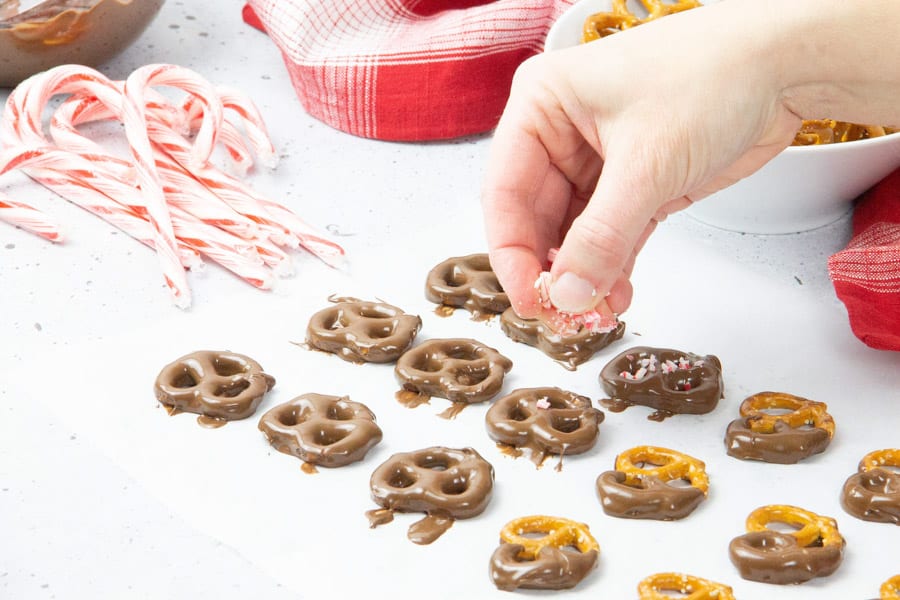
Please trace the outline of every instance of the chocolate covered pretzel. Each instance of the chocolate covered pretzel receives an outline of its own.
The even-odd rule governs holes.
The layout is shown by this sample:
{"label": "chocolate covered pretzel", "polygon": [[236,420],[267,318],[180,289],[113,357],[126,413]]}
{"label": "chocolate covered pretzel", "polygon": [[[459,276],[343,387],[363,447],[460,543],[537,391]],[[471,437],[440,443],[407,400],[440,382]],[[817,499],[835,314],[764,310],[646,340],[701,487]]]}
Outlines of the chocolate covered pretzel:
{"label": "chocolate covered pretzel", "polygon": [[[395,367],[396,377],[403,387],[397,398],[404,402],[404,392],[412,393],[420,398],[441,397],[449,400],[460,408],[468,404],[480,402],[490,399],[500,391],[505,374],[512,368],[512,362],[497,351],[473,339],[458,338],[454,339],[433,339],[422,343],[403,354]],[[408,402],[414,406],[419,400]]]}
{"label": "chocolate covered pretzel", "polygon": [[502,398],[495,400],[485,417],[486,425],[489,436],[501,445],[521,449],[528,449],[532,459],[539,467],[548,455],[571,455],[585,452],[595,445],[605,413],[593,407],[589,398],[554,387],[519,389]]}
{"label": "chocolate covered pretzel", "polygon": [[491,498],[494,475],[493,467],[472,448],[453,449],[444,447],[433,447],[411,452],[394,454],[374,471],[370,479],[370,487],[373,500],[383,508],[366,512],[372,527],[391,521],[395,512],[425,512],[428,516],[409,527],[408,538],[416,544],[429,544],[438,538],[453,524],[454,520],[475,517],[484,511]]}
{"label": "chocolate covered pretzel", "polygon": [[[688,516],[707,496],[709,484],[704,462],[680,452],[654,446],[638,446],[625,451],[617,456],[614,470],[601,473],[596,482],[596,489],[605,513],[615,517],[636,519],[675,520]],[[674,486],[669,483],[679,481],[686,481],[691,486]]]}
{"label": "chocolate covered pretzel", "polygon": [[[725,436],[726,451],[731,456],[746,460],[758,460],[771,463],[792,464],[825,450],[833,437],[835,426],[826,404],[779,392],[762,392],[746,398],[739,407],[741,417],[728,424]],[[769,414],[764,411],[773,410],[789,411],[779,414]]]}
{"label": "chocolate covered pretzel", "polygon": [[703,356],[666,348],[634,347],[623,352],[609,362],[601,371],[600,382],[610,398],[600,403],[613,412],[619,412],[633,405],[643,405],[657,410],[647,418],[661,420],[674,414],[701,414],[711,412],[723,396],[723,383],[720,360],[714,355]]}
{"label": "chocolate covered pretzel", "polygon": [[310,319],[307,329],[307,343],[312,347],[335,354],[345,360],[352,362],[388,363],[396,361],[411,345],[422,325],[421,317],[407,314],[399,308],[386,303],[339,298],[334,300],[335,304],[314,314]]}
{"label": "chocolate covered pretzel", "polygon": [[841,496],[841,504],[845,511],[858,518],[872,522],[900,524],[900,472],[894,471],[888,467],[900,468],[900,448],[872,451],[859,462],[858,472],[848,477],[843,486]]}
{"label": "chocolate covered pretzel", "polygon": [[433,268],[427,276],[425,290],[427,299],[442,306],[451,308],[460,307],[466,309],[477,319],[501,313],[510,306],[509,300],[492,269],[487,254],[482,253],[447,259]]}
{"label": "chocolate covered pretzel", "polygon": [[590,359],[598,351],[624,336],[625,323],[620,320],[615,328],[609,331],[593,331],[585,326],[574,332],[558,332],[544,318],[526,319],[518,316],[512,308],[508,308],[501,314],[501,328],[510,339],[535,347],[571,370]]}
{"label": "chocolate covered pretzel", "polygon": [[[746,524],[747,533],[733,539],[729,546],[730,559],[744,579],[773,584],[793,584],[802,583],[814,578],[829,576],[841,565],[845,541],[838,530],[836,520],[797,507],[785,505],[770,505],[758,508],[747,517]],[[795,527],[795,531],[784,533],[769,528],[770,523],[780,523]]]}
{"label": "chocolate covered pretzel", "polygon": [[156,397],[160,403],[174,410],[194,413],[221,421],[244,419],[253,414],[266,393],[275,385],[275,378],[263,372],[261,365],[254,360],[243,355],[226,351],[199,351],[184,356],[165,366],[158,375],[154,387]]}
{"label": "chocolate covered pretzel", "polygon": [[306,463],[328,467],[337,467],[362,460],[368,451],[382,439],[382,431],[376,423],[374,414],[363,404],[350,401],[349,398],[310,393],[302,395],[271,409],[261,417],[258,427],[265,435],[270,444],[280,452],[298,457]]}

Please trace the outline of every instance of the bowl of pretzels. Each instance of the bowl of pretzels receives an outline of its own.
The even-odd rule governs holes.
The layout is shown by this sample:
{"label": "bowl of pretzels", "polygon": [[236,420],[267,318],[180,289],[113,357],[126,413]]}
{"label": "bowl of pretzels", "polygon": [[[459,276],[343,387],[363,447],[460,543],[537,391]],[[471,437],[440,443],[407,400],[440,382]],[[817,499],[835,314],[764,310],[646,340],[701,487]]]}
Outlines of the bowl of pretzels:
{"label": "bowl of pretzels", "polygon": [[[726,230],[758,234],[784,234],[811,230],[831,224],[848,214],[856,198],[895,169],[900,167],[900,129],[876,125],[863,125],[818,118],[804,120],[793,143],[756,172],[688,208],[686,213],[700,222]],[[691,9],[720,0],[580,0],[567,9],[552,26],[545,41],[545,51],[553,51],[591,42],[666,15]]]}

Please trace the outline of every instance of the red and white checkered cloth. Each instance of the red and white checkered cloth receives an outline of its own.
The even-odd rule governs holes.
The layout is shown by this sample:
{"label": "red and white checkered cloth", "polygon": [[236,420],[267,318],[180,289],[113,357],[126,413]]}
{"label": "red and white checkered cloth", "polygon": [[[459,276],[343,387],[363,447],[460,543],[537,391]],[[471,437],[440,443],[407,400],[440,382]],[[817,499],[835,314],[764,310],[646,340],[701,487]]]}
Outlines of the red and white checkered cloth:
{"label": "red and white checkered cloth", "polygon": [[853,216],[853,236],[846,248],[830,257],[828,267],[837,294],[846,306],[853,332],[867,345],[877,349],[900,350],[900,168],[874,187],[860,199]]}
{"label": "red and white checkered cloth", "polygon": [[520,62],[541,51],[549,27],[574,0],[249,0],[244,10],[245,21],[266,31],[281,51],[299,99],[309,114],[340,130],[363,137],[403,141],[447,139],[490,130],[496,125],[508,96],[513,74]]}

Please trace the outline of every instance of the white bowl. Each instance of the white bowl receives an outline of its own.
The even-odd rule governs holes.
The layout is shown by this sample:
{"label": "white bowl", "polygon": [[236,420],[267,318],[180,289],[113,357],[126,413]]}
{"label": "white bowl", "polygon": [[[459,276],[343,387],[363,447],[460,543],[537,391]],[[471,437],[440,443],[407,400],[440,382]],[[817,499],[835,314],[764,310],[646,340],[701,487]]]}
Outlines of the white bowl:
{"label": "white bowl", "polygon": [[[686,212],[701,222],[724,229],[748,233],[779,234],[811,230],[832,223],[847,213],[857,197],[900,165],[900,132],[885,136],[864,140],[825,145],[788,147],[754,174],[690,207]],[[569,8],[551,27],[545,42],[545,51],[556,50],[580,44],[584,20],[591,14],[611,10],[611,0],[582,0]],[[631,1],[629,5],[637,16],[643,14],[639,2]],[[707,0],[706,5],[719,0]]]}

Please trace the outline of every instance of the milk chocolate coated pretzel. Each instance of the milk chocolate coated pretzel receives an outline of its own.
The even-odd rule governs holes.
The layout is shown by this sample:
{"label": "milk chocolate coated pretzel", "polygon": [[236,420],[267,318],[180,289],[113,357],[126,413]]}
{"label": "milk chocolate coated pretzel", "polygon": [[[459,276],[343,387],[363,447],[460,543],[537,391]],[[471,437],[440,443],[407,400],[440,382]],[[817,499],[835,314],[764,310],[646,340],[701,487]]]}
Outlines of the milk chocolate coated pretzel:
{"label": "milk chocolate coated pretzel", "polygon": [[[502,590],[512,591],[518,588],[533,589],[567,589],[575,586],[595,567],[599,554],[599,545],[591,534],[587,525],[570,520],[556,517],[538,515],[516,519],[506,524],[500,534],[501,544],[491,557],[491,576],[496,586]],[[543,534],[538,538],[534,534]]]}
{"label": "milk chocolate coated pretzel", "polygon": [[900,448],[872,451],[859,462],[858,472],[847,479],[842,489],[841,502],[846,512],[862,520],[900,525],[900,474],[884,467],[900,467]]}
{"label": "milk chocolate coated pretzel", "polygon": [[382,431],[375,422],[375,416],[364,404],[350,401],[347,397],[331,396],[311,393],[302,395],[286,403],[274,407],[261,417],[258,427],[265,435],[271,445],[281,452],[295,456],[308,463],[329,467],[338,467],[363,459],[366,453],[382,439]]}
{"label": "milk chocolate coated pretzel", "polygon": [[[731,422],[726,430],[725,441],[727,453],[737,458],[784,464],[792,464],[825,450],[833,437],[835,424],[825,404],[789,394],[776,392],[762,392],[746,398],[740,406],[741,418]],[[778,409],[791,411],[783,414],[766,414],[765,410]]]}
{"label": "milk chocolate coated pretzel", "polygon": [[682,413],[699,414],[711,412],[723,396],[723,384],[720,359],[712,355],[702,356],[671,349],[643,347],[634,347],[623,352],[609,362],[601,371],[600,382],[611,400],[603,402],[604,406],[616,412],[636,404],[648,406],[658,410],[648,418],[659,421],[669,415]]}
{"label": "milk chocolate coated pretzel", "polygon": [[880,588],[880,600],[900,600],[900,574],[899,574],[892,577],[883,583]]}
{"label": "milk chocolate coated pretzel", "polygon": [[[395,454],[373,472],[369,483],[373,500],[387,511],[424,512],[429,516],[410,527],[409,537],[414,543],[426,544],[432,542],[451,526],[454,519],[464,519],[476,516],[483,512],[491,497],[494,476],[493,467],[472,448],[454,449],[442,447],[432,447],[412,452]],[[373,519],[373,524],[380,524]]]}
{"label": "milk chocolate coated pretzel", "polygon": [[318,312],[311,317],[307,330],[307,343],[311,346],[337,355],[347,361],[381,363],[393,362],[409,348],[421,327],[421,317],[404,313],[401,309],[386,303],[365,301],[353,299],[337,299],[334,305]]}
{"label": "milk chocolate coated pretzel", "polygon": [[225,351],[199,351],[184,356],[164,367],[158,376],[154,387],[156,397],[160,403],[180,410],[225,420],[236,420],[245,418],[253,414],[266,393],[275,385],[275,379],[264,372],[258,362],[244,355]]}
{"label": "milk chocolate coated pretzel", "polygon": [[[841,563],[845,542],[838,530],[835,520],[797,507],[785,505],[771,505],[758,508],[747,517],[746,523],[747,533],[732,539],[729,548],[730,558],[744,579],[766,583],[783,584],[802,583],[816,577],[823,577],[832,574]],[[769,523],[782,523],[797,528],[793,533],[782,533],[768,528]]]}
{"label": "milk chocolate coated pretzel", "polygon": [[512,367],[512,362],[494,349],[486,346],[475,340],[462,338],[458,339],[433,339],[422,343],[403,354],[395,367],[395,374],[405,390],[429,396],[442,397],[456,403],[474,403],[484,401],[496,395],[502,386],[504,376]]}
{"label": "milk chocolate coated pretzel", "polygon": [[625,323],[620,321],[614,330],[593,332],[586,328],[570,335],[564,335],[557,332],[543,319],[525,319],[518,316],[512,308],[508,308],[501,316],[501,327],[505,334],[511,339],[537,348],[555,360],[559,361],[572,370],[592,357],[596,352],[622,337],[625,330]]}
{"label": "milk chocolate coated pretzel", "polygon": [[494,402],[486,415],[486,427],[491,438],[500,443],[519,448],[528,448],[535,463],[540,465],[548,454],[567,455],[583,453],[593,447],[599,433],[599,424],[605,419],[602,411],[594,408],[589,398],[554,387],[520,389]]}
{"label": "milk chocolate coated pretzel", "polygon": [[[670,449],[650,446],[638,446],[625,451],[616,458],[615,470],[602,473],[597,479],[596,486],[603,510],[609,515],[618,517],[663,520],[674,520],[686,517],[705,499],[708,492],[709,482],[703,461]],[[682,480],[690,483],[690,487],[674,487],[667,482]]]}
{"label": "milk chocolate coated pretzel", "polygon": [[487,253],[451,258],[437,265],[429,272],[426,282],[426,296],[431,302],[451,307],[462,307],[472,313],[475,318],[483,316],[501,313],[509,307],[510,303],[491,267]]}
{"label": "milk chocolate coated pretzel", "polygon": [[700,6],[700,2],[696,0],[678,0],[673,3],[667,3],[660,0],[640,0],[648,15],[641,19],[627,8],[627,0],[613,0],[611,12],[603,12],[590,15],[586,20],[584,24],[582,42],[589,42],[644,23],[660,17]]}
{"label": "milk chocolate coated pretzel", "polygon": [[671,573],[658,573],[650,576],[641,581],[638,586],[639,600],[671,600],[672,596],[663,592],[676,592],[683,595],[682,600],[735,600],[733,589],[729,586],[687,574]]}

